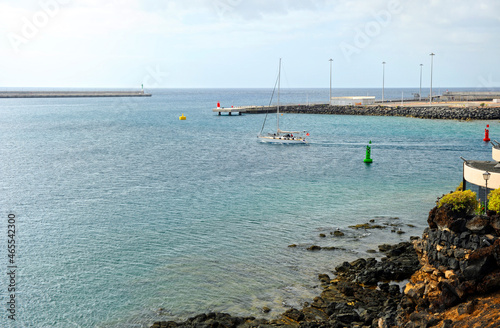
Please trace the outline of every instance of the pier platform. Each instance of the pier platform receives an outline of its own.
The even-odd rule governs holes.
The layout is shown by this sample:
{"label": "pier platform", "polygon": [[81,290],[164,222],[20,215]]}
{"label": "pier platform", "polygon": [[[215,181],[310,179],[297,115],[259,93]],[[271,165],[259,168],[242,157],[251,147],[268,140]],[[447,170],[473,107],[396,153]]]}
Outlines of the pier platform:
{"label": "pier platform", "polygon": [[216,112],[220,115],[223,113],[228,113],[228,115],[232,115],[232,113],[238,113],[239,116],[243,113],[254,114],[263,113],[270,112],[268,113],[276,112],[276,106],[239,106],[237,107],[229,107],[231,108],[219,107],[215,108],[211,111]]}
{"label": "pier platform", "polygon": [[213,112],[218,112],[219,117],[222,113],[228,113],[229,116],[233,115],[231,114],[234,113],[238,113],[238,115],[240,115],[245,112],[246,112],[247,107],[231,107],[227,108],[223,107],[218,107],[213,109]]}
{"label": "pier platform", "polygon": [[148,94],[141,90],[142,91],[0,91],[0,98],[59,98],[82,97],[150,97],[152,94]]}

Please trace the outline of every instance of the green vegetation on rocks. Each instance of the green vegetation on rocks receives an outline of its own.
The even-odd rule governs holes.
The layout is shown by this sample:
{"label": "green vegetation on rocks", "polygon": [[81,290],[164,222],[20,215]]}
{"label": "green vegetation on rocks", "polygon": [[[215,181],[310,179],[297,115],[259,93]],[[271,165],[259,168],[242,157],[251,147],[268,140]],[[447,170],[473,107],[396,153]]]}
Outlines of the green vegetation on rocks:
{"label": "green vegetation on rocks", "polygon": [[498,213],[499,211],[500,213],[500,188],[499,188],[490,192],[488,196],[488,210],[494,211]]}
{"label": "green vegetation on rocks", "polygon": [[438,208],[439,208],[446,204],[450,205],[452,210],[456,212],[463,212],[467,214],[472,214],[476,210],[478,206],[478,202],[476,198],[476,193],[469,190],[463,191],[456,191],[443,196],[438,203]]}

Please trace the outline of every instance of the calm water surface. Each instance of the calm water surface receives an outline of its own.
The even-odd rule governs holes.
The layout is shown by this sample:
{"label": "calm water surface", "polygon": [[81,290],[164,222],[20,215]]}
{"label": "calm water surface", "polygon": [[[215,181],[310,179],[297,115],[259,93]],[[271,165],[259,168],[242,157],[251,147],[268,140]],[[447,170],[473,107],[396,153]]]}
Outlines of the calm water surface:
{"label": "calm water surface", "polygon": [[[422,120],[408,118],[311,115],[283,115],[281,125],[285,129],[307,129],[311,133],[310,145],[302,147],[267,145],[256,142],[265,115],[217,116],[211,110],[219,100],[223,106],[268,104],[271,91],[266,89],[238,89],[192,90],[154,90],[151,98],[4,99],[0,101],[0,214],[0,248],[2,271],[7,270],[7,214],[16,214],[17,276],[15,324],[7,319],[6,302],[7,278],[0,278],[0,327],[147,327],[155,320],[180,320],[199,312],[224,311],[237,315],[265,316],[259,310],[266,305],[273,310],[267,317],[275,316],[289,306],[297,306],[319,294],[316,274],[328,272],[343,261],[367,255],[366,251],[382,243],[407,240],[410,235],[420,235],[436,197],[455,188],[461,181],[461,157],[491,160],[491,147],[482,142],[485,123],[489,123],[492,138],[499,132],[499,122]],[[292,103],[318,102],[328,98],[328,89],[283,90],[282,101]],[[407,234],[399,236],[389,231],[355,231],[347,226],[371,220],[383,223],[397,223]],[[363,163],[366,144],[371,140],[374,163],[368,166]],[[339,90],[333,95],[377,93],[377,89]],[[306,247],[314,244],[341,248],[333,251],[307,252]],[[402,89],[386,89],[386,97],[400,98]],[[328,234],[338,227],[347,233],[344,238],[334,238]],[[275,116],[270,116],[268,130],[273,128]],[[185,122],[177,119],[182,113],[188,118]]]}

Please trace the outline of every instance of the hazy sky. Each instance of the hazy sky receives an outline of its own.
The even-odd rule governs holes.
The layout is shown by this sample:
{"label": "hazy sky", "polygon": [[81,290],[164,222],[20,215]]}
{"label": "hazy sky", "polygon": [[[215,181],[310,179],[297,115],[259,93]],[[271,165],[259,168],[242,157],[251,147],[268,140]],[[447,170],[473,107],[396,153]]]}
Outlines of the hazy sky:
{"label": "hazy sky", "polygon": [[382,87],[382,62],[385,61],[385,87],[419,87],[420,64],[423,64],[423,86],[429,86],[430,80],[431,52],[435,53],[433,60],[433,85],[437,87],[500,87],[500,1],[494,0],[179,0],[0,0],[0,87],[139,87],[143,82],[145,88],[160,87],[273,87],[279,58],[283,60],[282,86],[287,87],[329,87],[330,71],[329,58],[333,59],[333,87]]}

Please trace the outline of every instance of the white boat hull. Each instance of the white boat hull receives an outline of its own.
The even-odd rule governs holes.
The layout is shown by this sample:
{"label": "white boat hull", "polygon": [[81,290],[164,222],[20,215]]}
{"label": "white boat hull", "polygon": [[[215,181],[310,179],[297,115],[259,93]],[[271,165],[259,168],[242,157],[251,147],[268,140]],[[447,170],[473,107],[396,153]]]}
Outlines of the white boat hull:
{"label": "white boat hull", "polygon": [[294,137],[274,136],[258,136],[259,141],[265,143],[286,144],[307,144],[307,142],[304,138],[298,137]]}

